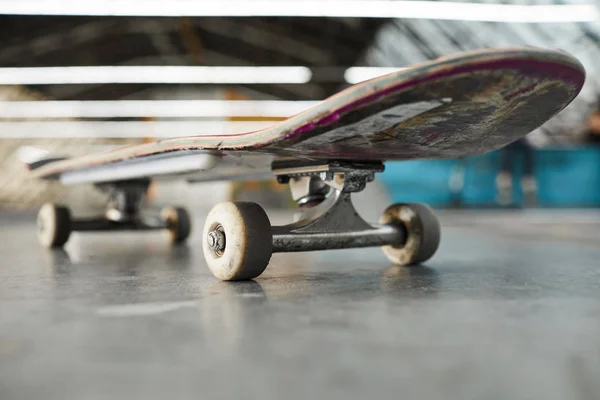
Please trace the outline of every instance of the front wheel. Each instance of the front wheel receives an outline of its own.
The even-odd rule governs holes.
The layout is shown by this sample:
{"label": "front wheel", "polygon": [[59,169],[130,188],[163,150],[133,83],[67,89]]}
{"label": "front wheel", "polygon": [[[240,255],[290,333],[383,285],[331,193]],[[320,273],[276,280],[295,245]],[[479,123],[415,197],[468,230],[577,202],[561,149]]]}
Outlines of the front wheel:
{"label": "front wheel", "polygon": [[382,249],[384,253],[391,262],[397,265],[411,265],[425,262],[433,256],[439,247],[441,234],[439,222],[432,209],[428,205],[413,203],[408,203],[404,204],[395,204],[388,207],[380,219],[380,223],[386,225],[395,225],[403,228],[406,232],[406,240],[403,246],[383,246]]}
{"label": "front wheel", "polygon": [[204,227],[202,241],[204,256],[209,268],[215,277],[225,281],[250,280],[260,275],[266,268],[272,254],[272,235],[270,222],[266,213],[258,204],[250,202],[223,202],[216,205],[208,214]]}

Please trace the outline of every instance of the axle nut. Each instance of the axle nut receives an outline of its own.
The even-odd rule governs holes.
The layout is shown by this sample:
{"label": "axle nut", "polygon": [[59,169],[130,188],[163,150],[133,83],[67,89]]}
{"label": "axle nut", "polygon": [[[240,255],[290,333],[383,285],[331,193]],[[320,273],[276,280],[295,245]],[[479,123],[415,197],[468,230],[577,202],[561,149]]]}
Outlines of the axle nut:
{"label": "axle nut", "polygon": [[207,243],[209,247],[214,251],[218,253],[222,252],[225,248],[225,235],[220,229],[215,229],[208,233],[207,238]]}

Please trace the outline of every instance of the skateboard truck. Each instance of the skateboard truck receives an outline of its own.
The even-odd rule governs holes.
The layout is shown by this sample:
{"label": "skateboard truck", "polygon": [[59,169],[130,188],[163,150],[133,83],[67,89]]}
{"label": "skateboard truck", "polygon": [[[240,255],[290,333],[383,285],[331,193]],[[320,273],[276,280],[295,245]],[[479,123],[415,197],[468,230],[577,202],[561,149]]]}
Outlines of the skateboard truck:
{"label": "skateboard truck", "polygon": [[293,198],[300,208],[300,214],[294,223],[272,227],[264,210],[258,204],[245,202],[228,202],[217,204],[209,213],[204,227],[203,246],[205,258],[213,274],[222,280],[242,280],[251,279],[261,274],[267,266],[272,253],[382,246],[389,260],[400,265],[420,263],[430,258],[436,252],[440,239],[439,224],[430,207],[419,204],[398,204],[388,207],[377,225],[367,223],[356,211],[351,200],[351,193],[362,191],[368,182],[373,181],[375,172],[381,172],[384,168],[382,163],[364,163],[332,162],[317,164],[298,165],[296,160],[293,166],[275,162],[272,169],[279,182],[289,184]]}
{"label": "skateboard truck", "polygon": [[[362,219],[355,209],[351,201],[351,193],[363,190],[367,183],[374,179],[374,173],[383,170],[383,165],[379,164],[364,166],[358,170],[346,165],[337,163],[326,165],[325,171],[304,173],[300,167],[297,172],[287,169],[292,197],[302,209],[295,223],[272,228],[273,240],[273,252],[290,252],[377,246],[392,244],[402,245],[406,234],[402,228],[398,229],[388,226],[373,226]],[[274,173],[280,172],[275,168]]]}
{"label": "skateboard truck", "polygon": [[160,210],[144,209],[143,205],[150,180],[135,180],[96,185],[101,191],[108,192],[109,199],[107,209],[103,218],[77,219],[72,218],[70,210],[66,207],[49,203],[42,206],[38,214],[37,223],[38,238],[41,244],[47,247],[62,247],[67,241],[72,231],[96,231],[149,230],[164,229],[170,232],[172,242],[176,243],[183,242],[189,236],[191,225],[190,218],[185,209],[176,207],[165,207]]}

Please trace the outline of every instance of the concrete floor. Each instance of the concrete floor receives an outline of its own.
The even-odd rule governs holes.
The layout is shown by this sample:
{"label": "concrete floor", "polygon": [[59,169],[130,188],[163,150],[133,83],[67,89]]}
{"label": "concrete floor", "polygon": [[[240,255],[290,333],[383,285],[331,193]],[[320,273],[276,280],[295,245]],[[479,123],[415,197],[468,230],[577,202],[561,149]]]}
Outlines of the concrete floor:
{"label": "concrete floor", "polygon": [[548,213],[443,213],[443,240],[438,254],[425,266],[414,268],[392,268],[378,249],[347,250],[275,256],[266,273],[254,282],[225,283],[215,280],[206,268],[198,244],[200,232],[197,228],[188,246],[170,249],[163,233],[74,234],[65,251],[47,252],[36,245],[34,215],[0,214],[0,399],[226,399],[249,398],[274,399],[546,399],[599,399],[600,389],[600,213],[559,213],[557,222],[549,222]]}

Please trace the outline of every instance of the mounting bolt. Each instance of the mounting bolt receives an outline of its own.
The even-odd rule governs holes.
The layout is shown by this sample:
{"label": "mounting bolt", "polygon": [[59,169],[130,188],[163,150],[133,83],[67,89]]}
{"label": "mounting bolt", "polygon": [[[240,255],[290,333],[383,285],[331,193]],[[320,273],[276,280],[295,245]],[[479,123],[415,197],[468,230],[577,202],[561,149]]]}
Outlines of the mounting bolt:
{"label": "mounting bolt", "polygon": [[222,252],[225,248],[225,235],[221,230],[215,229],[208,233],[207,240],[208,245],[213,251],[218,252]]}
{"label": "mounting bolt", "polygon": [[290,177],[285,175],[280,175],[276,177],[278,183],[281,184],[288,184],[290,180]]}
{"label": "mounting bolt", "polygon": [[325,171],[327,172],[321,172],[319,175],[320,179],[324,181],[329,181],[333,180],[334,175],[333,172],[329,171]]}

